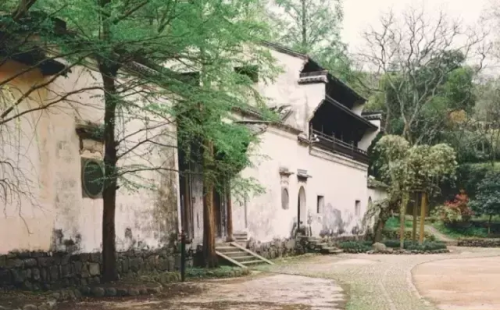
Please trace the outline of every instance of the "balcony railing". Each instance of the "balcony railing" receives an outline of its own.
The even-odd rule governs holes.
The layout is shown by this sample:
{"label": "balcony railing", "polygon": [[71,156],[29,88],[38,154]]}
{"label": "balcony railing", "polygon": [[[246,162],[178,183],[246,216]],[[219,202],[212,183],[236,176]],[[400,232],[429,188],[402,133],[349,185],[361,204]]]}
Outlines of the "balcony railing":
{"label": "balcony railing", "polygon": [[369,163],[369,158],[367,152],[358,148],[354,145],[343,141],[334,137],[335,136],[330,136],[322,132],[316,130],[312,130],[311,133],[316,139],[315,145],[323,149],[337,153],[351,158],[357,161],[364,163]]}

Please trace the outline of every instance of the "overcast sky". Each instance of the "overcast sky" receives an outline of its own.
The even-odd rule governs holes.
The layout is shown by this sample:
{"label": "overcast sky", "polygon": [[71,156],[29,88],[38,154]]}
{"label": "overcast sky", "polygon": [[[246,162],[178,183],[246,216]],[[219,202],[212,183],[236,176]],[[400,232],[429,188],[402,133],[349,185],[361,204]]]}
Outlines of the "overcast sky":
{"label": "overcast sky", "polygon": [[343,0],[344,6],[344,10],[343,41],[348,44],[351,50],[358,48],[362,41],[360,33],[370,25],[376,24],[381,13],[386,12],[392,8],[394,12],[402,11],[409,6],[413,6],[420,7],[425,4],[425,11],[430,12],[440,10],[447,12],[450,17],[459,18],[466,23],[473,23],[478,20],[486,8],[490,5],[492,0],[397,0]]}

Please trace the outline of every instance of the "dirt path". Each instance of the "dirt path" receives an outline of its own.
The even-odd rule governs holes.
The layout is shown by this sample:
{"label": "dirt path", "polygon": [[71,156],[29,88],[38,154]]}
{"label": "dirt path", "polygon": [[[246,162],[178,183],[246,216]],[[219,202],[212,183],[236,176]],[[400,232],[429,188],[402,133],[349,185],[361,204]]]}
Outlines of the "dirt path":
{"label": "dirt path", "polygon": [[413,272],[415,283],[422,295],[435,303],[439,309],[446,310],[496,310],[500,309],[500,262],[500,258],[496,257],[492,258],[459,259],[449,260],[444,260],[423,264],[415,268]]}
{"label": "dirt path", "polygon": [[435,236],[437,240],[445,242],[449,244],[455,243],[456,245],[457,240],[450,237],[444,234],[439,231],[434,227],[430,225],[425,225],[425,230]]}

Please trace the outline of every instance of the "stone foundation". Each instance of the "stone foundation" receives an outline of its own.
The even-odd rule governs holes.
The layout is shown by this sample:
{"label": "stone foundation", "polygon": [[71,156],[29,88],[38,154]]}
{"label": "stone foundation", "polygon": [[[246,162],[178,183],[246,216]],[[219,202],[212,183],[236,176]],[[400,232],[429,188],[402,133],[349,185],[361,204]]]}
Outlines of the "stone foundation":
{"label": "stone foundation", "polygon": [[[56,289],[68,287],[92,286],[101,282],[102,258],[100,253],[88,253],[78,254],[35,252],[13,252],[0,256],[0,288],[9,289],[42,290]],[[118,253],[117,265],[119,276],[130,274],[140,274],[144,272],[171,272],[177,270],[180,263],[180,255],[164,249],[153,251],[134,251]],[[187,265],[191,264],[188,260]]]}

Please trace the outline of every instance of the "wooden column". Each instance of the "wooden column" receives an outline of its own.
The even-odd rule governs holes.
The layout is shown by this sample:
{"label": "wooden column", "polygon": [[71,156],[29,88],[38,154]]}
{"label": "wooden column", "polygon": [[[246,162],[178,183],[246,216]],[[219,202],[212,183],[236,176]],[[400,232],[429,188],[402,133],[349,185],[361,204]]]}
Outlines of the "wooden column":
{"label": "wooden column", "polygon": [[424,240],[425,230],[425,219],[426,215],[427,199],[427,194],[426,192],[422,192],[421,205],[421,210],[420,227],[419,244],[422,244]]}
{"label": "wooden column", "polygon": [[227,242],[234,242],[233,233],[232,210],[231,192],[230,185],[230,181],[227,182],[226,191],[226,196],[227,216]]}

